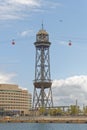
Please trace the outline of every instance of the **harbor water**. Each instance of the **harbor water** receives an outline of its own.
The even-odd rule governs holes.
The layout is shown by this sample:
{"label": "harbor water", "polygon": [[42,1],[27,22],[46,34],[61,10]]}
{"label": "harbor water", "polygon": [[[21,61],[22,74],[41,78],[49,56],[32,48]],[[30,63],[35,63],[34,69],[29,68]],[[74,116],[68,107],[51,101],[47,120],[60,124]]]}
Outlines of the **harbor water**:
{"label": "harbor water", "polygon": [[69,123],[70,124],[65,123],[67,124],[60,123],[62,124],[58,123],[0,123],[0,130],[87,130],[87,124],[71,124]]}

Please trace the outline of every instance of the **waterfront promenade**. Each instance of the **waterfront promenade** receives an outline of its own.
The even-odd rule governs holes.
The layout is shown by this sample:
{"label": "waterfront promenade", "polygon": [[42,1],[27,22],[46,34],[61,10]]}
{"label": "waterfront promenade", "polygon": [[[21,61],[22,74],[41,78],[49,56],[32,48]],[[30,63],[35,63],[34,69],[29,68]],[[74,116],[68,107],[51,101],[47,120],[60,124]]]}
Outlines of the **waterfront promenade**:
{"label": "waterfront promenade", "polygon": [[55,117],[49,116],[45,116],[33,117],[25,116],[27,117],[23,116],[25,117],[21,116],[23,117],[0,117],[0,123],[4,123],[7,122],[12,123],[10,122],[15,123],[21,123],[19,122],[24,123],[87,123],[87,116],[59,116]]}

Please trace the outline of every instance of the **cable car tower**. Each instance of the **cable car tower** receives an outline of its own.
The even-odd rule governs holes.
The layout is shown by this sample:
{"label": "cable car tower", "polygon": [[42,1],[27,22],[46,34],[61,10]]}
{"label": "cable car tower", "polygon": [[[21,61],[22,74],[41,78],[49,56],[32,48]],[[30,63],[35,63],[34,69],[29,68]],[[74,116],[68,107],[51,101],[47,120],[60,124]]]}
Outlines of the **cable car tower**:
{"label": "cable car tower", "polygon": [[47,107],[51,107],[53,106],[52,91],[51,86],[52,84],[50,72],[50,63],[49,48],[51,44],[49,41],[49,35],[43,28],[43,23],[42,25],[42,29],[40,30],[39,31],[36,35],[36,42],[34,44],[36,49],[35,68],[35,75],[34,86],[33,101],[33,108],[36,108],[34,109],[42,107],[46,108]]}

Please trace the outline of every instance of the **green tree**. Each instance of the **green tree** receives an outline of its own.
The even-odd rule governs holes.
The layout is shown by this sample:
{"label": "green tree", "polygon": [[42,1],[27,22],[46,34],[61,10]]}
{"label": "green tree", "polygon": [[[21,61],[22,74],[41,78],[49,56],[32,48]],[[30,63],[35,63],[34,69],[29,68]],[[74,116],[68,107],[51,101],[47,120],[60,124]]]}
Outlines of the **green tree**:
{"label": "green tree", "polygon": [[56,108],[58,109],[54,108],[49,110],[49,115],[53,116],[62,115],[63,113],[62,109],[60,108]]}
{"label": "green tree", "polygon": [[79,111],[79,107],[75,105],[71,105],[70,107],[70,111],[69,109],[71,115],[78,115],[80,110]]}
{"label": "green tree", "polygon": [[56,113],[56,115],[63,115],[63,110],[61,108],[57,108]]}
{"label": "green tree", "polygon": [[86,115],[87,115],[87,106],[83,107],[83,114]]}
{"label": "green tree", "polygon": [[56,109],[53,109],[53,108],[49,110],[49,115],[54,116],[56,115]]}
{"label": "green tree", "polygon": [[39,110],[40,115],[44,115],[46,111],[47,110],[43,107],[42,106]]}

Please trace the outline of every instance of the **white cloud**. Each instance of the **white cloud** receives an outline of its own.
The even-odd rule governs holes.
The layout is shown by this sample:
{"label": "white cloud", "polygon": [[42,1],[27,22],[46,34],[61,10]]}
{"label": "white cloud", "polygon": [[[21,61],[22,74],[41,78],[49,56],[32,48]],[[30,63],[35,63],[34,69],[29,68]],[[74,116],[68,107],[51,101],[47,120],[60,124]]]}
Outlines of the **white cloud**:
{"label": "white cloud", "polygon": [[75,101],[78,100],[78,104],[81,105],[85,104],[86,106],[87,104],[87,75],[83,75],[79,76],[75,76],[64,79],[56,80],[53,81],[52,90],[53,88],[53,93],[54,105],[61,105],[59,106],[64,105],[68,105],[75,104]]}
{"label": "white cloud", "polygon": [[25,17],[27,14],[26,10],[27,11],[32,11],[30,10],[34,11],[33,10],[40,7],[40,0],[2,0],[4,1],[0,0],[0,19],[4,20],[9,19],[19,19]]}
{"label": "white cloud", "polygon": [[24,90],[28,90],[29,89],[25,88],[19,86],[20,89]]}
{"label": "white cloud", "polygon": [[30,36],[34,35],[33,34],[33,30],[26,30],[19,33],[19,35],[23,37]]}
{"label": "white cloud", "polygon": [[66,41],[59,41],[60,46],[61,45],[66,45],[64,46],[68,45],[68,42]]}
{"label": "white cloud", "polygon": [[10,20],[14,19],[12,20],[17,19],[21,19],[25,17],[30,16],[28,15],[32,13],[30,12],[42,12],[49,8],[55,8],[55,7],[60,5],[59,3],[55,2],[51,2],[48,0],[44,1],[46,0],[0,0],[0,20],[6,20],[10,19]]}
{"label": "white cloud", "polygon": [[40,0],[8,0],[8,3],[12,3],[25,5],[34,6],[38,6],[36,7],[41,6],[39,4]]}
{"label": "white cloud", "polygon": [[14,73],[9,74],[5,73],[0,73],[0,83],[11,83],[12,82],[12,78],[13,78],[17,75]]}

